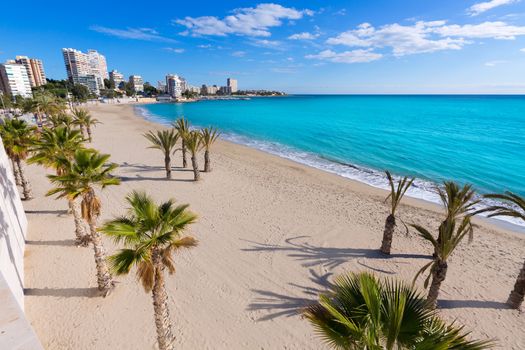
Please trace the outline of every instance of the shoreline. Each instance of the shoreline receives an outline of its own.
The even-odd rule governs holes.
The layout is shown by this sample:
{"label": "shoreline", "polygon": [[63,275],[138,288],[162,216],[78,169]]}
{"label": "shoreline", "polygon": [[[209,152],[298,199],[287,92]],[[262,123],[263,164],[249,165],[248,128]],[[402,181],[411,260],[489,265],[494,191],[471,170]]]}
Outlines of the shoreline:
{"label": "shoreline", "polygon": [[[227,142],[236,145],[245,147],[290,161],[296,164],[307,167],[311,169],[316,169],[328,174],[332,174],[344,179],[368,186],[371,188],[382,190],[385,197],[389,194],[388,190],[381,184],[363,179],[359,179],[358,175],[354,176],[345,176],[345,174],[327,168],[311,162],[301,161],[290,156],[284,151],[280,153],[271,149],[265,149],[261,146],[257,147],[258,140],[253,140],[242,135],[234,134],[227,134],[225,139],[223,134],[220,139],[221,142]],[[429,191],[428,184],[434,187],[438,185],[433,181],[416,178],[415,186],[425,184],[427,188],[422,190],[423,194],[415,194],[413,188],[406,193],[405,198],[422,202],[422,203],[434,206],[433,210],[437,212],[442,208],[437,193]],[[482,222],[489,225],[518,234],[525,235],[525,226],[512,221],[508,218],[493,218],[477,215],[474,222]],[[133,112],[136,117],[156,125],[169,126],[169,123],[164,122],[163,117],[155,115],[144,109],[140,110],[142,106],[136,104],[133,108]],[[374,172],[374,177],[379,177],[380,181],[386,181],[383,173],[376,169],[366,168],[352,164],[347,164],[328,159],[312,153],[312,155],[324,161],[345,167],[352,168],[363,173]],[[432,194],[435,200],[428,198],[428,194]],[[280,145],[280,147],[290,147],[285,145]],[[398,177],[393,173],[395,179]],[[150,104],[149,102],[142,105]],[[423,195],[426,194],[427,198]]]}
{"label": "shoreline", "polygon": [[[173,157],[173,179],[167,182],[160,152],[149,148],[143,133],[163,126],[137,116],[132,105],[101,105],[88,107],[93,116],[103,122],[94,129],[92,147],[111,155],[110,161],[120,164],[114,173],[122,179],[121,186],[111,186],[101,192],[102,212],[100,223],[126,212],[127,204],[123,198],[133,190],[145,190],[157,201],[175,198],[179,204],[188,203],[199,218],[188,234],[199,240],[197,248],[175,254],[176,273],[165,278],[177,349],[274,349],[313,350],[326,349],[309,323],[300,316],[299,311],[323,293],[334,276],[347,272],[368,271],[382,277],[390,277],[409,282],[432,254],[430,247],[412,232],[407,236],[401,226],[394,237],[392,256],[386,259],[378,253],[388,207],[384,202],[385,191],[247,147],[220,140],[211,148],[212,173],[202,173],[202,180],[195,184],[192,172],[181,167],[180,152]],[[29,223],[25,260],[26,315],[45,348],[62,349],[154,348],[155,332],[151,295],[144,292],[133,271],[130,275],[116,277],[117,287],[107,298],[97,297],[93,249],[74,247],[74,221],[67,214],[67,202],[43,196],[51,187],[41,167],[31,165],[26,168],[36,198],[24,203]],[[504,304],[522,264],[525,239],[522,235],[480,222],[472,244],[462,243],[450,258],[448,275],[439,298],[439,314],[448,321],[456,320],[478,339],[498,338],[500,349],[519,350],[525,348],[525,339],[520,336],[525,328],[525,318],[518,311],[509,309]],[[438,206],[407,197],[397,209],[401,219],[435,229],[443,216]],[[112,254],[119,248],[108,237],[102,237],[107,253]],[[422,292],[424,282],[420,279],[416,284]]]}

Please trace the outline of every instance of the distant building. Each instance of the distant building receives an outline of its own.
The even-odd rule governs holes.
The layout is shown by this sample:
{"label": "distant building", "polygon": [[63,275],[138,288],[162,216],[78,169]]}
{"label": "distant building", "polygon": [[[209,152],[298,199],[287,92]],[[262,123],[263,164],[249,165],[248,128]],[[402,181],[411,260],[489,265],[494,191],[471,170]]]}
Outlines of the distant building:
{"label": "distant building", "polygon": [[166,93],[167,91],[166,83],[162,81],[157,81],[157,90],[159,90],[162,94],[162,92]]}
{"label": "distant building", "polygon": [[166,77],[166,92],[171,96],[175,98],[177,98],[181,97],[183,92],[185,92],[186,88],[186,82],[184,78],[180,77],[177,75],[172,74],[168,74]]}
{"label": "distant building", "polygon": [[10,94],[13,98],[18,95],[25,98],[32,97],[32,93],[30,79],[29,81],[28,71],[24,65],[16,63],[16,61],[12,60],[8,60],[5,64],[0,64],[0,88],[4,94]]}
{"label": "distant building", "polygon": [[238,90],[238,83],[236,79],[228,78],[227,81],[227,87],[231,88],[230,89],[230,93],[236,93]]}
{"label": "distant building", "polygon": [[230,86],[221,86],[219,90],[219,93],[222,95],[231,95],[232,91]]}
{"label": "distant building", "polygon": [[42,61],[38,59],[30,58],[26,56],[16,56],[16,63],[24,65],[27,71],[31,87],[37,87],[46,84],[46,78],[44,70]]}
{"label": "distant building", "polygon": [[208,93],[207,86],[204,84],[203,84],[200,89],[200,94],[203,95],[207,95]]}
{"label": "distant building", "polygon": [[129,78],[129,83],[131,84],[132,88],[135,93],[142,92],[144,91],[144,82],[141,76],[137,75],[131,75]]}
{"label": "distant building", "polygon": [[124,75],[116,70],[113,70],[109,73],[110,81],[114,84],[115,88],[119,88],[122,82],[123,84],[124,80],[125,82]]}
{"label": "distant building", "polygon": [[[68,77],[70,81],[76,84],[81,84],[87,86],[91,92],[98,95],[100,89],[104,89],[104,79],[108,78],[106,58],[95,50],[88,50],[88,53],[84,53],[78,50],[70,48],[63,48],[62,51]],[[93,83],[93,78],[96,82],[96,87]]]}
{"label": "distant building", "polygon": [[212,85],[214,86],[208,86],[207,90],[209,95],[213,95],[217,94],[218,90],[218,89],[217,85]]}

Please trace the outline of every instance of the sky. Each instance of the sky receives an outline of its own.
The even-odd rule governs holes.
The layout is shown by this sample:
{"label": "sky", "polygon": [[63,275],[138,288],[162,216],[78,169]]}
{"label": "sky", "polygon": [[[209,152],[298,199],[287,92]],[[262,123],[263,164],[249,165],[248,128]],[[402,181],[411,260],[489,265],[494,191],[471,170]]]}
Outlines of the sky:
{"label": "sky", "polygon": [[134,1],[118,2],[93,0],[85,2],[31,0],[22,2],[10,1],[2,5],[3,16],[0,22],[0,62],[21,54],[42,59],[47,76],[56,79],[67,78],[60,48],[69,47],[84,51],[95,49],[106,56],[109,70],[115,69],[127,75],[138,74],[154,85],[168,73],[179,74],[193,85],[209,84],[224,85],[227,77],[238,79],[240,89],[260,89],[279,90],[291,93],[525,93],[525,0],[423,0],[241,1],[183,1],[161,2]]}

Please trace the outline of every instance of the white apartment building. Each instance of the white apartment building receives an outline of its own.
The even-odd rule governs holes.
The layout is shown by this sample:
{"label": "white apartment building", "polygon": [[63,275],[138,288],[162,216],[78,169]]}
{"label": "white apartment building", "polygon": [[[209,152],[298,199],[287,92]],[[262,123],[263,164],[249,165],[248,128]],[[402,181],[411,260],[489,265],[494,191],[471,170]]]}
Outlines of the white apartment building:
{"label": "white apartment building", "polygon": [[229,89],[230,93],[236,93],[238,90],[238,83],[236,79],[228,78],[227,79],[227,87],[231,88]]}
{"label": "white apartment building", "polygon": [[186,90],[186,82],[184,78],[180,77],[177,75],[172,74],[168,74],[166,77],[166,92],[171,96],[177,98],[181,97],[183,92]]}
{"label": "white apartment building", "polygon": [[[87,86],[91,92],[98,95],[99,93],[99,89],[104,89],[104,79],[108,78],[106,58],[95,50],[89,50],[87,54],[75,49],[69,48],[63,48],[62,51],[69,80],[76,84],[81,84]],[[93,85],[93,78],[97,82]]]}
{"label": "white apartment building", "polygon": [[116,70],[113,70],[109,73],[110,79],[114,84],[115,88],[119,88],[120,84],[125,81],[124,76],[124,75]]}
{"label": "white apartment building", "polygon": [[26,56],[16,56],[16,63],[24,65],[27,71],[31,87],[37,87],[43,85],[47,83],[42,61],[38,59],[30,58]]}
{"label": "white apartment building", "polygon": [[0,88],[5,94],[10,94],[13,98],[18,95],[25,98],[32,97],[31,85],[26,67],[22,64],[18,64],[13,60],[7,60],[5,64],[0,64]]}
{"label": "white apartment building", "polygon": [[141,76],[137,75],[132,75],[129,77],[129,81],[132,86],[132,88],[135,93],[144,91],[144,82]]}

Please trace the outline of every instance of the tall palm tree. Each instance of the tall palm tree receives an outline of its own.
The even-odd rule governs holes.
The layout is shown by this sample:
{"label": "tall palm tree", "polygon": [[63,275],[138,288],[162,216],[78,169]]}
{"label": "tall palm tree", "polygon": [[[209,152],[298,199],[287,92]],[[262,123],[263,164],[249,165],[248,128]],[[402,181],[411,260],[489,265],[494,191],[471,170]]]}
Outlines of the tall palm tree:
{"label": "tall palm tree", "polygon": [[[60,125],[52,129],[44,128],[39,139],[35,144],[33,148],[33,155],[28,159],[28,163],[35,163],[55,170],[57,176],[63,175],[69,168],[74,157],[76,149],[84,148],[82,144],[83,140],[79,130],[74,130],[64,125]],[[75,226],[76,242],[78,245],[87,246],[89,242],[89,237],[86,233],[83,224],[79,205],[77,201],[71,197],[65,196],[68,202],[68,205],[73,215]]]}
{"label": "tall palm tree", "polygon": [[65,110],[65,105],[58,99],[52,94],[44,91],[36,93],[33,99],[32,105],[32,110],[37,116],[40,122],[42,121],[44,116],[48,117],[59,114]]}
{"label": "tall palm tree", "polygon": [[320,336],[331,348],[352,350],[365,349],[429,349],[460,349],[469,350],[486,349],[492,347],[493,341],[468,340],[469,333],[463,331],[463,327],[445,323],[414,288],[406,284],[386,279],[380,280],[368,273],[340,275],[331,287],[329,293],[320,296],[319,302],[307,308],[303,314],[311,322]]}
{"label": "tall palm tree", "polygon": [[387,196],[386,200],[390,199],[391,209],[389,214],[387,218],[386,218],[381,248],[381,252],[385,254],[390,255],[393,236],[396,224],[396,220],[395,213],[398,206],[407,190],[409,189],[415,179],[406,177],[400,178],[396,186],[392,177],[389,171],[385,171],[386,175],[389,182],[391,193]]}
{"label": "tall palm tree", "polygon": [[[525,199],[511,192],[508,191],[503,194],[489,194],[484,196],[487,198],[502,200],[512,205],[512,206],[495,205],[487,208],[488,211],[492,211],[492,213],[488,215],[489,217],[500,216],[506,216],[518,218],[525,222]],[[515,309],[520,309],[525,297],[525,261],[519,273],[513,288],[506,303]]]}
{"label": "tall palm tree", "polygon": [[88,110],[78,107],[73,107],[72,112],[74,119],[74,124],[78,125],[83,136],[85,139],[85,131],[87,131],[88,138],[89,142],[92,142],[92,129],[95,125],[101,123],[97,119],[92,117]]}
{"label": "tall palm tree", "polygon": [[204,156],[205,163],[204,168],[204,172],[211,172],[211,162],[209,154],[210,149],[212,144],[217,140],[220,135],[220,133],[216,128],[211,127],[205,128],[200,131],[201,141],[205,151]]}
{"label": "tall palm tree", "polygon": [[428,281],[432,278],[427,300],[434,308],[437,304],[437,300],[441,286],[445,279],[448,269],[448,259],[466,235],[470,235],[472,231],[471,216],[466,215],[460,219],[454,218],[448,218],[444,223],[439,226],[437,239],[425,228],[419,225],[412,225],[418,232],[421,237],[431,243],[434,249],[434,257],[432,261],[421,268],[414,280],[415,280],[428,269],[430,268],[430,272],[424,283],[425,289],[428,285]]}
{"label": "tall palm tree", "polygon": [[186,154],[187,150],[186,145],[186,141],[185,139],[187,135],[190,131],[189,122],[183,117],[178,119],[177,119],[175,123],[173,123],[173,127],[177,130],[178,134],[181,139],[182,145],[182,150],[183,168],[187,168],[187,161]]}
{"label": "tall palm tree", "polygon": [[200,180],[200,172],[198,166],[197,158],[197,154],[202,147],[201,139],[200,134],[196,131],[191,131],[187,133],[186,132],[184,140],[187,148],[191,155],[191,158],[194,176],[194,181]]}
{"label": "tall palm tree", "polygon": [[188,248],[196,246],[197,242],[194,238],[182,235],[189,225],[195,222],[196,216],[188,210],[188,205],[182,205],[176,206],[174,200],[170,200],[161,204],[157,205],[152,198],[144,193],[133,191],[127,198],[130,208],[128,215],[120,217],[106,223],[101,229],[105,234],[113,238],[116,243],[123,243],[125,247],[109,258],[112,269],[117,275],[128,274],[133,266],[137,266],[137,275],[146,292],[152,292],[153,303],[159,350],[173,349],[174,340],[169,313],[167,293],[165,287],[165,268],[171,275],[176,271],[172,256],[174,252],[181,248]]}
{"label": "tall palm tree", "polygon": [[162,151],[164,155],[164,159],[166,174],[166,179],[171,179],[171,155],[179,137],[178,133],[173,129],[154,132],[150,131],[143,136],[150,141],[152,145],[148,148],[158,149]]}
{"label": "tall palm tree", "polygon": [[5,150],[8,156],[14,163],[19,175],[23,191],[24,200],[28,200],[32,199],[32,193],[30,184],[25,175],[23,163],[30,153],[30,149],[36,139],[35,134],[35,127],[29,126],[28,123],[21,119],[13,118],[15,119],[5,119],[3,124],[0,124],[0,135],[3,140]]}
{"label": "tall palm tree", "polygon": [[53,175],[48,176],[56,187],[49,191],[48,195],[58,194],[58,198],[66,196],[73,199],[81,197],[81,210],[82,216],[89,226],[90,232],[90,240],[93,244],[95,261],[97,270],[97,277],[98,289],[102,292],[104,296],[110,292],[114,285],[111,275],[106,262],[106,253],[102,242],[100,233],[97,229],[97,220],[101,211],[101,203],[100,199],[95,192],[95,187],[100,187],[103,189],[110,185],[116,185],[120,184],[120,180],[110,175],[113,170],[117,168],[117,164],[107,163],[110,156],[106,154],[101,154],[97,151],[92,149],[80,149],[75,152],[70,168],[61,176]]}

